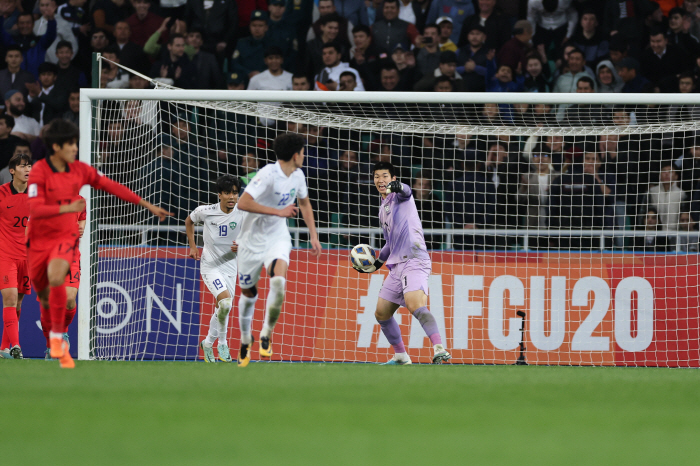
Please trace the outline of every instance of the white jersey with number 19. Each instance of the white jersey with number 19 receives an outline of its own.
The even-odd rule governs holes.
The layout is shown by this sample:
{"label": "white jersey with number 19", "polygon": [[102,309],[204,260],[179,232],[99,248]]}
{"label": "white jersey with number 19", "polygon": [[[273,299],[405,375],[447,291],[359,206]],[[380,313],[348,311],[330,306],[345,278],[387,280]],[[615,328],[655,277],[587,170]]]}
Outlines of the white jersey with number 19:
{"label": "white jersey with number 19", "polygon": [[[303,199],[308,197],[308,190],[304,174],[301,169],[296,169],[288,178],[283,171],[279,163],[269,164],[262,168],[245,189],[245,193],[250,194],[259,205],[281,209],[295,203],[297,197]],[[286,222],[286,218],[272,215],[248,213],[243,223],[239,240],[239,244],[254,253],[264,253],[271,242],[287,241],[291,242],[291,238]]]}
{"label": "white jersey with number 19", "polygon": [[241,225],[246,213],[235,208],[228,214],[223,211],[219,203],[197,207],[190,215],[190,219],[196,224],[203,224],[204,234],[203,232],[204,247],[201,259],[201,274],[216,272],[227,273],[236,276],[237,272],[236,253],[231,251],[232,244],[238,237],[241,230]]}

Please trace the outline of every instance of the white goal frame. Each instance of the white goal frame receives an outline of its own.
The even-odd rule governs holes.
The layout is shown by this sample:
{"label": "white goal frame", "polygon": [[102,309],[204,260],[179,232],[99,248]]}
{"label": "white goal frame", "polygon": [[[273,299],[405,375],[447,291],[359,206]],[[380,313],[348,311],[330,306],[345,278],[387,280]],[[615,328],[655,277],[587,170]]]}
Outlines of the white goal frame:
{"label": "white goal frame", "polygon": [[[700,105],[700,94],[677,94],[545,93],[495,93],[369,92],[266,91],[188,90],[158,89],[133,90],[124,89],[85,89],[80,90],[80,140],[79,159],[91,165],[95,128],[93,110],[93,100],[128,100],[194,102],[204,106],[208,102],[228,102],[350,103],[387,104],[516,104],[520,103],[558,105],[562,104],[637,105]],[[90,332],[92,276],[90,270],[92,236],[95,232],[91,220],[91,188],[85,185],[80,192],[86,201],[87,221],[83,239],[80,243],[82,275],[78,298],[78,359],[90,359]],[[580,234],[569,230],[548,230],[544,231],[520,229],[516,230],[470,230],[475,234],[492,234],[497,231],[501,234],[531,235],[544,234]],[[636,236],[644,232],[603,230],[586,230],[583,235]],[[470,134],[473,127],[466,121],[463,125],[449,125],[454,133]],[[637,125],[628,127],[627,133],[646,133],[653,125]],[[679,130],[690,129],[682,122],[657,125]],[[503,125],[503,133],[518,134],[518,128]],[[400,131],[411,132],[404,121]],[[452,230],[435,230],[435,233],[448,233]],[[547,134],[547,130],[543,127],[540,134]],[[590,127],[594,133],[600,127]],[[396,130],[387,125],[386,130]],[[680,231],[677,236],[685,236]],[[561,127],[555,130],[562,133]]]}

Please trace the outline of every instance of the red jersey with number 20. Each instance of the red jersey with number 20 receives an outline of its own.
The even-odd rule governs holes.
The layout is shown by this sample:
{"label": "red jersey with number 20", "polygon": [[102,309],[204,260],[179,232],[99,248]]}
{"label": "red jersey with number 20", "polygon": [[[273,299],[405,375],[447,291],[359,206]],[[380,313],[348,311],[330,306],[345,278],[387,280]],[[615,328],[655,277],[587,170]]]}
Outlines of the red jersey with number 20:
{"label": "red jersey with number 20", "polygon": [[129,203],[138,204],[141,198],[128,188],[104,176],[93,167],[80,161],[76,161],[66,165],[66,171],[59,172],[51,163],[48,157],[34,164],[30,173],[28,191],[31,220],[28,233],[30,249],[44,250],[50,245],[58,241],[64,240],[69,237],[78,235],[78,225],[76,219],[76,213],[59,213],[60,206],[72,203],[80,198],[79,191],[85,185],[90,185],[97,189],[105,191]]}
{"label": "red jersey with number 20", "polygon": [[26,230],[29,214],[29,205],[26,191],[21,193],[16,190],[12,182],[0,186],[0,238],[2,238],[2,243],[0,246],[0,258],[26,260],[27,256],[26,245]]}

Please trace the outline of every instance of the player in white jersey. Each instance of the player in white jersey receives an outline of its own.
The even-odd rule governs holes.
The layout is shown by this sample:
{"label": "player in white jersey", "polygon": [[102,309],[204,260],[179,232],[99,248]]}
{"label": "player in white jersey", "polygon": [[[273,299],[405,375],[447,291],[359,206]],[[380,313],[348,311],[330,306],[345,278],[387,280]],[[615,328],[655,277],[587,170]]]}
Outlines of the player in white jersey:
{"label": "player in white jersey", "polygon": [[[280,315],[285,293],[286,276],[290,261],[290,254],[292,247],[291,238],[285,218],[295,217],[300,209],[309,232],[313,255],[318,257],[322,250],[315,227],[314,216],[302,167],[304,158],[305,137],[295,133],[287,133],[276,137],[273,147],[278,162],[264,166],[247,186],[238,204],[239,209],[249,212],[243,222],[239,239],[238,268],[239,285],[241,289],[241,297],[239,301],[239,313],[241,336],[241,347],[239,353],[239,361],[249,359],[253,339],[250,326],[257,296],[257,285],[263,265],[270,278],[270,288],[267,298],[265,320],[260,336],[259,354],[263,357],[272,357],[271,335]],[[294,206],[297,199],[299,207]]]}
{"label": "player in white jersey", "polygon": [[226,363],[232,361],[226,338],[228,327],[229,314],[232,307],[237,273],[236,257],[238,246],[235,241],[239,234],[241,224],[245,214],[236,207],[240,190],[240,180],[230,175],[224,175],[216,180],[216,189],[220,202],[215,204],[201,206],[195,209],[186,219],[186,231],[190,248],[189,258],[200,259],[200,254],[195,242],[194,229],[195,224],[203,224],[204,247],[201,257],[201,276],[205,284],[217,301],[217,307],[211,318],[207,337],[200,343],[206,362],[216,362],[213,350],[214,341],[218,339],[218,358]]}

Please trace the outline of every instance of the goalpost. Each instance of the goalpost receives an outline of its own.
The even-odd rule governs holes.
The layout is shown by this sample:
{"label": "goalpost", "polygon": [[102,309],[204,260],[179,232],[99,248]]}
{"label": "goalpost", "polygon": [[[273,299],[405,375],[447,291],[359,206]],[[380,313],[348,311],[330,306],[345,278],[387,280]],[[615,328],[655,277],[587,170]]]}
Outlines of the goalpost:
{"label": "goalpost", "polygon": [[[80,113],[80,158],[133,189],[141,196],[176,213],[172,220],[159,225],[145,212],[93,189],[82,190],[89,210],[81,247],[82,280],[79,295],[79,359],[197,360],[214,301],[200,281],[198,262],[188,258],[183,220],[197,205],[217,202],[211,188],[216,177],[228,172],[249,181],[256,165],[274,161],[270,142],[283,131],[297,131],[308,137],[305,171],[324,252],[319,260],[308,254],[307,230],[300,217],[289,221],[294,247],[285,304],[274,335],[276,361],[384,362],[392,351],[373,316],[378,294],[388,270],[362,276],[352,269],[347,255],[354,244],[384,245],[378,222],[379,197],[371,179],[371,164],[389,160],[398,167],[399,179],[413,188],[433,262],[428,307],[435,316],[455,363],[699,367],[700,322],[698,276],[698,232],[691,227],[700,212],[700,193],[695,188],[700,169],[700,99],[697,95],[424,93],[137,90],[82,89]],[[403,307],[397,314],[409,355],[417,362],[430,361],[430,342]],[[268,279],[262,278],[253,326],[255,336],[261,328]],[[229,328],[229,345],[238,348],[237,307]]]}

